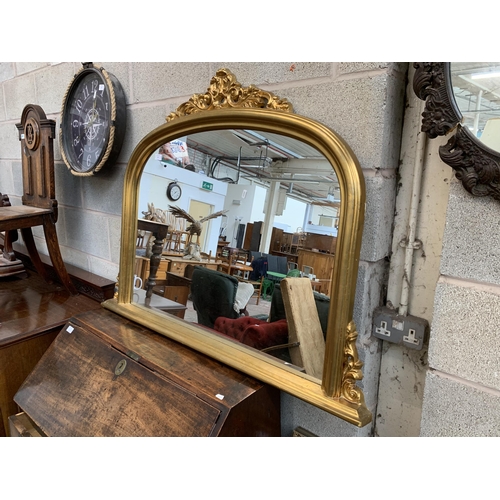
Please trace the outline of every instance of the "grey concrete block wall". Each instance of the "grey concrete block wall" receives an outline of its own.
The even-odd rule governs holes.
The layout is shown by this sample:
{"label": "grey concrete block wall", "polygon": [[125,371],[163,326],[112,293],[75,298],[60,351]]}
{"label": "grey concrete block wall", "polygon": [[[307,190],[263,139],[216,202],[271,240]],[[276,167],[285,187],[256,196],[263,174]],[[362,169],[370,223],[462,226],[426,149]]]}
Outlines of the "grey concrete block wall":
{"label": "grey concrete block wall", "polygon": [[394,208],[396,196],[396,169],[384,171],[383,176],[379,173],[373,175],[371,171],[365,171],[366,201],[365,221],[360,256],[361,260],[375,262],[385,258],[390,252],[392,239],[394,212]]}
{"label": "grey concrete block wall", "polygon": [[7,160],[20,160],[20,144],[18,130],[16,124],[20,118],[20,115],[17,120],[12,120],[0,122],[0,158],[2,161]]}
{"label": "grey concrete block wall", "polygon": [[132,84],[134,91],[134,102],[148,102],[168,99],[180,96],[185,96],[188,98],[195,93],[203,93],[208,86],[211,78],[209,63],[182,63],[178,62],[170,63],[139,63],[132,63]]}
{"label": "grey concrete block wall", "polygon": [[498,337],[500,318],[500,268],[498,263],[500,204],[493,199],[474,197],[465,191],[461,184],[455,179],[450,183],[450,188],[441,262],[441,275],[435,292],[434,311],[429,344],[429,372],[426,378],[422,411],[421,436],[500,436],[500,365],[498,353]]}
{"label": "grey concrete block wall", "polygon": [[3,88],[4,87],[0,86],[0,120],[2,120],[6,118],[6,111],[4,101],[4,95]]}
{"label": "grey concrete block wall", "polygon": [[[364,172],[367,186],[367,227],[363,235],[362,258],[358,280],[355,311],[359,334],[358,341],[360,356],[365,364],[365,378],[362,383],[371,410],[375,409],[378,379],[379,343],[369,338],[372,310],[379,302],[384,279],[384,260],[390,248],[391,219],[394,203],[395,172],[398,166],[406,66],[398,63],[251,63],[121,63],[105,62],[100,64],[120,79],[127,98],[127,129],[124,144],[116,165],[92,178],[79,179],[72,176],[61,160],[58,143],[55,147],[58,198],[60,202],[62,255],[66,261],[111,279],[116,279],[119,258],[121,201],[124,170],[131,153],[143,136],[165,122],[165,117],[194,93],[204,93],[218,67],[228,67],[243,85],[256,84],[290,100],[296,112],[318,120],[339,133],[355,153]],[[0,174],[0,182],[20,193],[20,149],[15,126],[25,104],[32,102],[42,104],[57,122],[58,129],[63,95],[72,76],[81,67],[79,63],[0,63],[0,94],[4,108],[0,107],[0,167],[6,167],[7,173]],[[371,434],[371,425],[359,429],[287,395],[283,395],[283,425],[286,432],[300,424],[323,436],[362,436]]]}
{"label": "grey concrete block wall", "polygon": [[[34,103],[40,105],[44,110],[47,115],[54,114],[59,114],[62,107],[63,99],[67,89],[68,85],[76,71],[74,63],[62,63],[50,67],[50,70],[37,71],[33,73],[34,83],[36,94]],[[21,113],[26,101],[21,100]]]}
{"label": "grey concrete block wall", "polygon": [[318,62],[314,63],[300,62],[296,63],[290,62],[267,62],[261,63],[243,62],[220,62],[210,64],[213,75],[219,68],[227,68],[234,74],[242,85],[247,86],[252,84],[258,86],[273,84],[291,82],[295,85],[302,80],[326,78],[332,78],[336,69],[336,63],[326,62]]}
{"label": "grey concrete block wall", "polygon": [[[396,76],[380,70],[379,74],[374,76],[344,79],[339,79],[308,86],[279,89],[278,95],[292,101],[295,112],[317,120],[334,130],[347,142],[356,156],[362,169],[393,169],[398,167],[399,146],[402,120],[402,105],[404,93],[404,77]],[[394,111],[387,103],[394,100],[396,104]],[[396,108],[399,110],[399,117],[393,115]],[[355,107],[352,98],[355,94],[357,98]]]}
{"label": "grey concrete block wall", "polygon": [[26,104],[32,103],[37,104],[36,90],[35,85],[35,78],[32,73],[28,73],[6,81],[3,84],[4,97],[6,116],[6,120],[20,120],[22,112]]}
{"label": "grey concrete block wall", "polygon": [[370,437],[373,428],[370,424],[363,427],[359,428],[312,406],[296,398],[285,393],[281,394],[281,414],[282,436],[287,437],[291,436],[295,428],[299,426],[316,435],[322,437]]}
{"label": "grey concrete block wall", "polygon": [[373,263],[360,261],[353,314],[358,334],[357,345],[359,358],[362,363],[363,378],[358,385],[363,391],[366,405],[375,417],[378,400],[378,388],[382,342],[371,335],[373,315],[373,310],[382,304],[383,285],[387,282],[387,263],[383,260]]}
{"label": "grey concrete block wall", "polygon": [[498,345],[498,340],[500,313],[500,288],[493,293],[471,287],[440,282],[436,288],[434,317],[432,323],[432,334],[429,349],[429,365],[434,369],[492,388],[500,390],[500,359]]}
{"label": "grey concrete block wall", "polygon": [[474,197],[466,191],[458,180],[454,180],[450,186],[450,192],[443,246],[443,252],[441,264],[441,273],[448,276],[474,280],[500,285],[500,203],[492,198],[482,198]]}
{"label": "grey concrete block wall", "polygon": [[430,371],[427,375],[425,385],[421,432],[421,436],[426,437],[498,437],[500,433],[500,393],[486,391],[482,388],[459,379],[449,378]]}
{"label": "grey concrete block wall", "polygon": [[1,82],[14,78],[15,74],[15,64],[17,63],[9,62],[0,62],[0,82]]}

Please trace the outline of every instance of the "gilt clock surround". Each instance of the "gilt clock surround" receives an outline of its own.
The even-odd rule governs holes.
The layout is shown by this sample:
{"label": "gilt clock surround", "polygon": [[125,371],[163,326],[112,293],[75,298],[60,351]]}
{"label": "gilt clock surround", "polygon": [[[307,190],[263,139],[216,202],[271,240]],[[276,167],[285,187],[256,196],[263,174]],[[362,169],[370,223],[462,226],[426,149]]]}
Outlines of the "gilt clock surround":
{"label": "gilt clock surround", "polygon": [[86,62],[70,83],[63,99],[59,140],[61,149],[62,158],[72,174],[78,176],[88,176],[96,174],[106,165],[111,164],[117,157],[122,147],[126,125],[126,104],[125,95],[121,85],[117,78],[102,67],[98,67],[90,62]]}

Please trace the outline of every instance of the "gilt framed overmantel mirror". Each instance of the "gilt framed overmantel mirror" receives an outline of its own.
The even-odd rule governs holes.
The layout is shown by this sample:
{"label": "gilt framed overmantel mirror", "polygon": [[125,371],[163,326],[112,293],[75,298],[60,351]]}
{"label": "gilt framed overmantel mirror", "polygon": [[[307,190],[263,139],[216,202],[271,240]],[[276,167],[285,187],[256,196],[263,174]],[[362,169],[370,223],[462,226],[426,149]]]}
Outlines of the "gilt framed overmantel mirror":
{"label": "gilt framed overmantel mirror", "polygon": [[[333,131],[315,120],[296,114],[288,101],[254,86],[242,87],[230,71],[221,68],[212,79],[206,92],[194,95],[166,118],[166,123],[153,130],[141,140],[131,155],[124,181],[120,265],[117,289],[114,298],[105,302],[103,306],[115,312],[358,426],[368,425],[372,417],[366,406],[359,382],[363,376],[356,345],[357,333],[353,318],[354,301],[365,209],[365,189],[363,176],[356,158],[346,142]],[[268,352],[244,345],[195,322],[185,320],[161,310],[154,305],[154,295],[136,295],[135,265],[138,228],[153,199],[157,208],[193,207],[187,203],[194,200],[209,206],[209,216],[202,217],[201,234],[192,235],[203,254],[216,255],[217,240],[226,232],[232,244],[236,234],[231,227],[235,217],[227,205],[237,205],[263,189],[267,193],[263,200],[260,252],[270,252],[275,219],[281,203],[300,204],[306,207],[307,217],[297,219],[294,231],[302,234],[308,224],[325,227],[324,233],[335,236],[335,248],[330,254],[334,259],[328,282],[329,305],[320,372],[313,374]],[[151,262],[164,247],[169,224],[156,224],[157,232]],[[173,149],[188,146],[188,160],[180,153],[173,162],[169,160]],[[312,276],[285,279],[309,280]],[[192,258],[195,266],[200,257]],[[325,250],[316,248],[319,255]]]}
{"label": "gilt framed overmantel mirror", "polygon": [[439,154],[442,160],[453,168],[456,176],[468,192],[475,196],[489,196],[500,201],[500,62],[440,62],[434,63],[420,62],[414,64],[415,71],[413,86],[416,95],[425,102],[421,129],[430,138],[441,136],[449,136],[448,142],[439,148]]}

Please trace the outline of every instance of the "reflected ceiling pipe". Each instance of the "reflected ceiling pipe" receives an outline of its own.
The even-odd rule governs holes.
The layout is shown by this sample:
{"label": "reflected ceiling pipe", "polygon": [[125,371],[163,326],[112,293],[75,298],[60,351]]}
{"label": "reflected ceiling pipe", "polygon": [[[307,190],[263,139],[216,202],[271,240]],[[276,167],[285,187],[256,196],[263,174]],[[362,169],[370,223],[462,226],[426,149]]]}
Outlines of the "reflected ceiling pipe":
{"label": "reflected ceiling pipe", "polygon": [[271,170],[276,173],[282,174],[289,173],[302,173],[306,172],[310,174],[328,175],[332,175],[334,172],[332,167],[328,160],[324,159],[289,159],[285,161],[281,160],[274,161],[271,166]]}
{"label": "reflected ceiling pipe", "polygon": [[242,148],[240,145],[237,161],[237,180],[236,184],[238,184],[239,183],[241,167],[241,156]]}
{"label": "reflected ceiling pipe", "polygon": [[479,124],[480,113],[479,112],[481,108],[481,103],[484,90],[480,90],[477,96],[476,103],[476,108],[477,113],[475,114],[473,128],[473,132],[476,137],[478,132]]}
{"label": "reflected ceiling pipe", "polygon": [[267,208],[262,229],[262,234],[259,251],[264,253],[268,253],[271,245],[271,240],[272,232],[276,210],[278,205],[279,197],[280,182],[271,182],[269,189],[269,196]]}
{"label": "reflected ceiling pipe", "polygon": [[491,94],[493,96],[499,99],[500,95],[500,94],[497,90],[497,88],[491,89],[475,80],[473,81],[472,79],[465,75],[458,75],[459,77],[468,83],[479,89]]}

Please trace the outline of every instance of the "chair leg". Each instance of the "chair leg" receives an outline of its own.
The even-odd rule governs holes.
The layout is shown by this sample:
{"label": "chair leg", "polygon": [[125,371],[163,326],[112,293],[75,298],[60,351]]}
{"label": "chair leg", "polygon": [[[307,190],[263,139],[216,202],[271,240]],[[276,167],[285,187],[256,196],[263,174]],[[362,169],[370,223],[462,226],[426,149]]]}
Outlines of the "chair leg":
{"label": "chair leg", "polygon": [[43,226],[48,250],[54,269],[65,288],[73,295],[77,295],[79,293],[70,278],[61,255],[55,225],[50,217],[45,217]]}
{"label": "chair leg", "polygon": [[257,296],[256,305],[259,305],[260,298],[262,293],[262,289],[264,278],[262,277],[259,283],[259,285],[257,291]]}
{"label": "chair leg", "polygon": [[30,227],[21,229],[21,233],[29,254],[29,255],[34,266],[39,275],[48,283],[53,283],[42,261],[41,260],[33,238],[32,230]]}
{"label": "chair leg", "polygon": [[17,241],[18,236],[16,230],[12,230],[10,231],[5,231],[4,235],[3,256],[5,260],[9,261],[13,261],[17,260],[13,248],[12,243]]}

